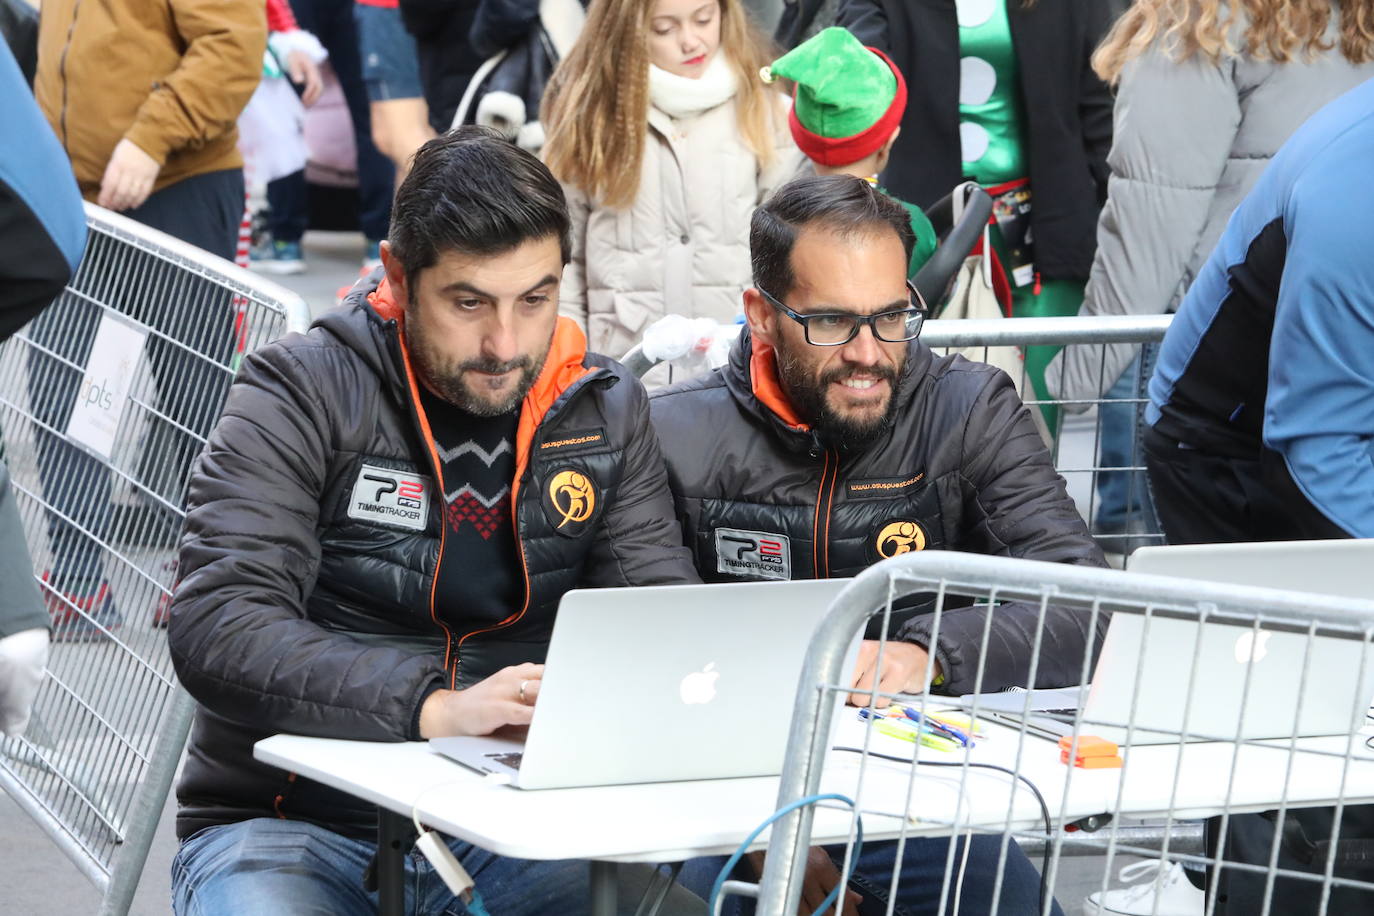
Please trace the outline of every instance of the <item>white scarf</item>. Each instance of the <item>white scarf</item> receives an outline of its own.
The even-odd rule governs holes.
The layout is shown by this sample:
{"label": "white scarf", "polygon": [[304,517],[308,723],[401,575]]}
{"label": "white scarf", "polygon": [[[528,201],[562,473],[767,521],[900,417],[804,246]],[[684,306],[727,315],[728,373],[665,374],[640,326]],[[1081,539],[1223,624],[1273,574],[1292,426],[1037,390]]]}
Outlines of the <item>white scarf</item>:
{"label": "white scarf", "polygon": [[736,76],[723,51],[718,49],[701,77],[694,79],[676,75],[650,64],[649,80],[652,105],[672,118],[678,119],[693,116],[721,105],[735,95],[737,87]]}

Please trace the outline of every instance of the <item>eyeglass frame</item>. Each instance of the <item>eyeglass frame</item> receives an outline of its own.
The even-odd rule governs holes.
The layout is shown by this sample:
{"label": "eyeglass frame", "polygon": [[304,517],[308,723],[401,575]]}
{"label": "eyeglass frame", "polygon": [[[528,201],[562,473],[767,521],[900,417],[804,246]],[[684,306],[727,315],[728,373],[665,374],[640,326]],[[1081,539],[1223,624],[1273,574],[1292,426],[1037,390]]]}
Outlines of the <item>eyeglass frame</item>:
{"label": "eyeglass frame", "polygon": [[[909,278],[906,282],[909,305],[907,309],[894,309],[863,316],[848,312],[833,311],[804,314],[796,312],[772,294],[756,284],[755,288],[770,305],[802,326],[806,342],[811,346],[826,347],[843,346],[854,340],[866,325],[876,340],[887,343],[907,343],[918,339],[925,320],[929,319],[929,307],[918,289]],[[809,323],[813,318],[840,317],[855,320],[855,325],[849,336],[842,340],[828,343],[817,343],[812,340]],[[915,332],[911,337],[896,341],[881,337],[874,322],[880,317],[914,311],[918,317]]]}

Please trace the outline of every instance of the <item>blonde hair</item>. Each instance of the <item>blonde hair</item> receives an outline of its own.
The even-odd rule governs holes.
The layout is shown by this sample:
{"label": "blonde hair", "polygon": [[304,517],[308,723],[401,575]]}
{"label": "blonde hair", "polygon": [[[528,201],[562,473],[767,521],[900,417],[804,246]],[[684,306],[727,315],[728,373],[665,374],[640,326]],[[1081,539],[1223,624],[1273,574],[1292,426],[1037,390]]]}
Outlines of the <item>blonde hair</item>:
{"label": "blonde hair", "polygon": [[[1238,55],[1284,63],[1299,55],[1309,59],[1335,47],[1324,38],[1333,12],[1340,9],[1340,52],[1354,65],[1374,60],[1374,0],[1260,0],[1136,0],[1128,11],[1122,16],[1093,57],[1093,67],[1101,78],[1112,84],[1118,83],[1125,65],[1160,40],[1164,52],[1179,63],[1200,55],[1213,63]],[[1234,46],[1232,32],[1237,21],[1247,23],[1241,47]]]}
{"label": "blonde hair", "polygon": [[[649,22],[653,0],[594,0],[579,40],[553,74],[540,105],[547,136],[543,157],[555,176],[615,209],[631,205],[638,194],[649,107]],[[772,45],[748,19],[740,0],[718,0],[721,12],[721,41],[716,53],[725,54],[736,76],[737,124],[745,143],[765,168],[775,157],[773,137],[780,116],[774,93],[757,75],[774,57]]]}

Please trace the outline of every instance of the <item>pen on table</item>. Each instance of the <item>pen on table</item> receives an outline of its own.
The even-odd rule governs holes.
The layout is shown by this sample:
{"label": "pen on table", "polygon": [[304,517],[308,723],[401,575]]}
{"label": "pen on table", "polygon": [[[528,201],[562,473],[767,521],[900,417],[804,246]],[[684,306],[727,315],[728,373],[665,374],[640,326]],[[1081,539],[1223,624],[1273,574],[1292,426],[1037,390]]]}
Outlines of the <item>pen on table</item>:
{"label": "pen on table", "polygon": [[941,721],[933,716],[925,715],[908,706],[900,706],[902,713],[908,718],[938,733],[953,739],[961,745],[970,747],[974,745],[973,737],[960,729]]}

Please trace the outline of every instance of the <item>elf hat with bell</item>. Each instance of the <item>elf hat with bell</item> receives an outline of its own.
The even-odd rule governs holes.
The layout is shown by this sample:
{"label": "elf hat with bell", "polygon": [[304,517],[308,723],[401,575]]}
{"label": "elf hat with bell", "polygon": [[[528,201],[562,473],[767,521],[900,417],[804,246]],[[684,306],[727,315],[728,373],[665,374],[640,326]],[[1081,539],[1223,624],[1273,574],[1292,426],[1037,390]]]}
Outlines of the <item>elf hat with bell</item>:
{"label": "elf hat with bell", "polygon": [[907,102],[906,84],[900,71],[886,55],[876,49],[865,47],[846,29],[831,26],[807,40],[763,70],[762,77],[767,83],[783,77],[797,84],[789,124],[796,143],[810,159],[825,166],[840,167],[856,162],[881,149],[899,125]]}

